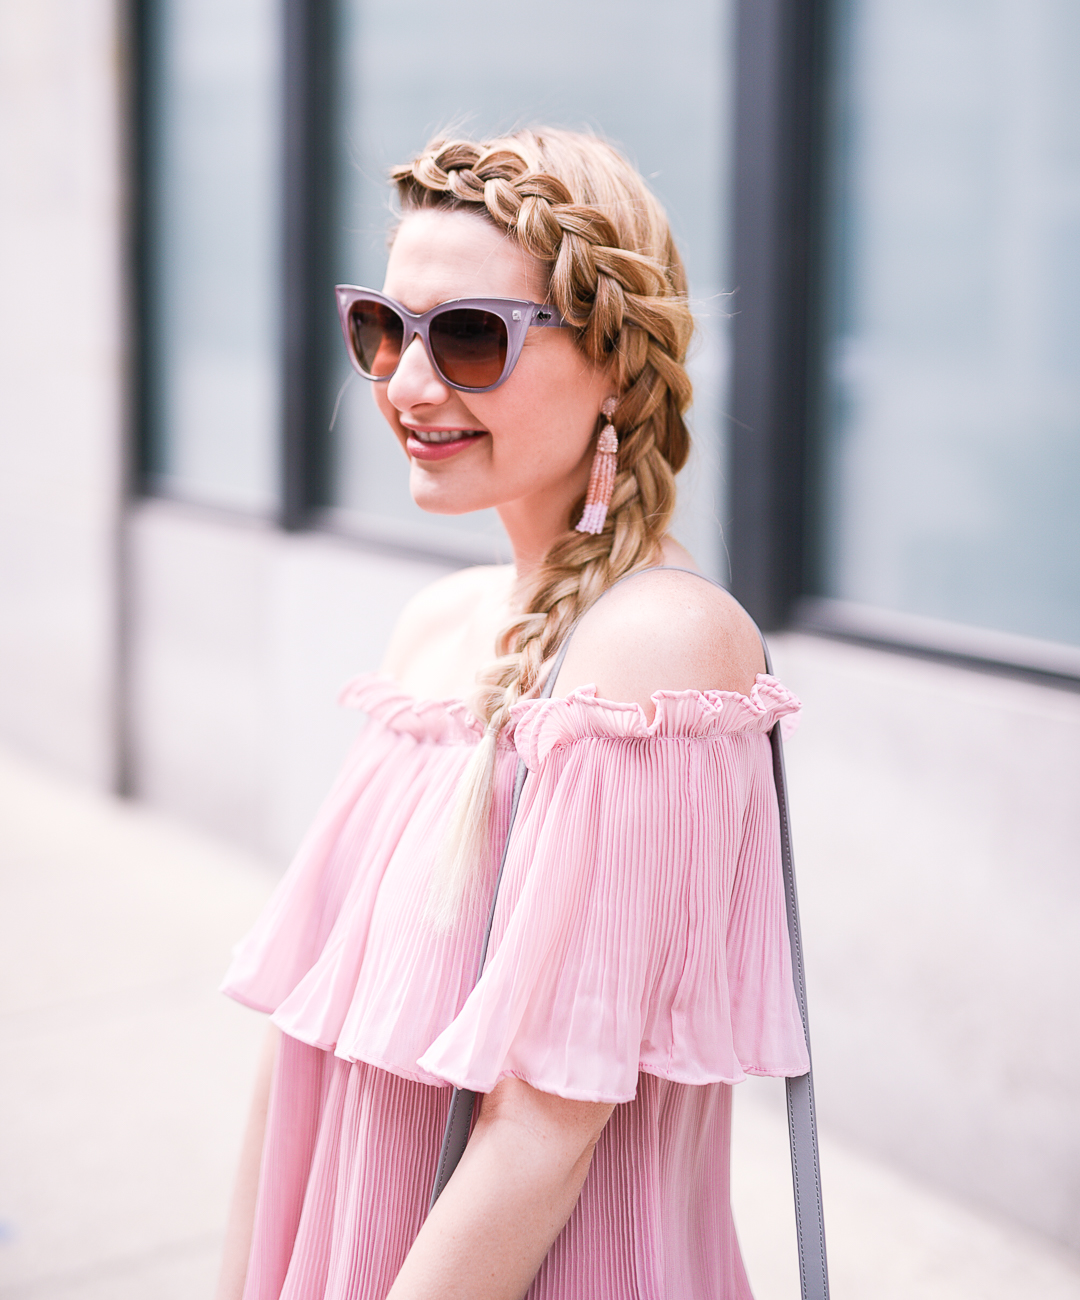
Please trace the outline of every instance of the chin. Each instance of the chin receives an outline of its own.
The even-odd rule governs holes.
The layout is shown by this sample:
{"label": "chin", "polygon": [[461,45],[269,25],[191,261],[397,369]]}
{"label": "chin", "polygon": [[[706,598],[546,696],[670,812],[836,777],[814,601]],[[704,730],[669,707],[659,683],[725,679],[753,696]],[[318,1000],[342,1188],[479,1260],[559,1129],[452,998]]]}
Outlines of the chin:
{"label": "chin", "polygon": [[441,516],[461,516],[484,510],[487,506],[479,505],[459,505],[442,501],[432,501],[414,496],[413,499],[415,504],[426,513]]}
{"label": "chin", "polygon": [[446,486],[418,483],[414,475],[410,482],[410,490],[413,501],[420,509],[429,514],[447,516],[459,516],[477,512],[489,508],[493,503],[485,499],[480,500],[471,495],[446,490]]}

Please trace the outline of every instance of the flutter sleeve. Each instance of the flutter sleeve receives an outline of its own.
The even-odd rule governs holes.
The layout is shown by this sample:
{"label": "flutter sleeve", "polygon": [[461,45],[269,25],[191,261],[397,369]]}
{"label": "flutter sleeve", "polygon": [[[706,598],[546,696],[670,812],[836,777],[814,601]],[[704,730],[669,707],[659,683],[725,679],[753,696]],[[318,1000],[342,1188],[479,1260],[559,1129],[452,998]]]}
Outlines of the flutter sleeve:
{"label": "flutter sleeve", "polygon": [[809,1064],[793,988],[781,876],[778,813],[767,732],[780,718],[798,712],[798,701],[774,679],[761,675],[749,697],[733,692],[657,692],[651,724],[639,706],[605,702],[587,687],[564,699],[526,702],[515,709],[515,744],[530,771],[512,837],[485,972],[458,1012],[418,1061],[426,1075],[485,1093],[509,1075],[566,1098],[619,1103],[634,1097],[639,1070],[686,1085],[739,1081],[747,1075],[799,1075]]}

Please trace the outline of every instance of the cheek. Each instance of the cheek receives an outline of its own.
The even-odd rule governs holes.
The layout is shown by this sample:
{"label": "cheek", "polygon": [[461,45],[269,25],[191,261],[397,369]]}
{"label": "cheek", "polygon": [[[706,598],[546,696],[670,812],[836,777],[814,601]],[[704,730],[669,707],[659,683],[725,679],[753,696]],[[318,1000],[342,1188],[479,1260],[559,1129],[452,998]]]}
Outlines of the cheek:
{"label": "cheek", "polygon": [[580,364],[559,366],[553,374],[522,374],[522,384],[508,388],[498,420],[493,414],[488,427],[496,431],[496,452],[517,456],[532,465],[569,470],[589,455],[601,404],[609,389],[600,378],[592,374],[583,374]]}
{"label": "cheek", "polygon": [[492,454],[496,467],[519,478],[529,478],[538,483],[557,479],[574,470],[588,452],[594,425],[592,416],[575,404],[555,400],[543,404],[529,403],[488,426],[493,432]]}

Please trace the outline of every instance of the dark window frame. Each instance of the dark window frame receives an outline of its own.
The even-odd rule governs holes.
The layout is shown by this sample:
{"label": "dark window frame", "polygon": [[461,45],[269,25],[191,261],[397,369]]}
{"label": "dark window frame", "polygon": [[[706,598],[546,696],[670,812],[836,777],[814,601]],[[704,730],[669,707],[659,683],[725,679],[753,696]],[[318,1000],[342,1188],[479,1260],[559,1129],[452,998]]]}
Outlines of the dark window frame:
{"label": "dark window frame", "polygon": [[153,383],[150,362],[149,333],[154,292],[150,238],[153,214],[149,188],[151,139],[150,124],[152,105],[149,71],[153,16],[149,5],[129,0],[123,15],[123,29],[129,41],[131,54],[128,70],[128,101],[131,117],[127,147],[132,180],[128,205],[128,232],[130,340],[128,348],[131,439],[127,493],[131,499],[154,495],[148,473],[151,454],[150,438]]}
{"label": "dark window frame", "polygon": [[329,300],[322,292],[330,262],[330,224],[332,209],[331,115],[334,101],[331,6],[323,0],[282,0],[283,46],[282,127],[283,156],[282,287],[282,343],[281,526],[291,532],[317,527],[319,506],[327,499],[328,453],[326,438],[314,435],[325,409]]}
{"label": "dark window frame", "polygon": [[814,343],[810,309],[817,256],[816,208],[817,152],[820,140],[824,0],[738,0],[736,15],[735,139],[733,181],[733,359],[729,408],[731,416],[731,580],[733,592],[766,632],[789,626],[795,604],[806,588],[809,568],[807,499]]}
{"label": "dark window frame", "polygon": [[815,596],[817,525],[822,509],[817,486],[820,440],[822,338],[818,315],[824,266],[823,215],[826,190],[826,110],[830,76],[829,30],[832,0],[737,0],[733,234],[734,300],[731,414],[731,584],[733,592],[765,631],[795,630],[1080,691],[1080,648]]}

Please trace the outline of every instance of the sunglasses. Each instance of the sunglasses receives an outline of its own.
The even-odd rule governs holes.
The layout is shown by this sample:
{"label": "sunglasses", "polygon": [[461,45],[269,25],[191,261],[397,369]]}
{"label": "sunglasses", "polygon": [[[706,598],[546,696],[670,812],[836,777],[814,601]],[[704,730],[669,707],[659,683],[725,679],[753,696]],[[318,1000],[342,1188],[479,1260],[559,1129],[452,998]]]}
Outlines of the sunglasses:
{"label": "sunglasses", "polygon": [[359,374],[376,383],[391,379],[413,337],[419,336],[436,372],[449,387],[466,392],[487,392],[499,386],[509,377],[520,355],[529,328],[567,326],[556,308],[523,300],[499,298],[465,298],[446,301],[417,316],[392,298],[362,287],[342,285],[336,287],[338,312],[350,360]]}

